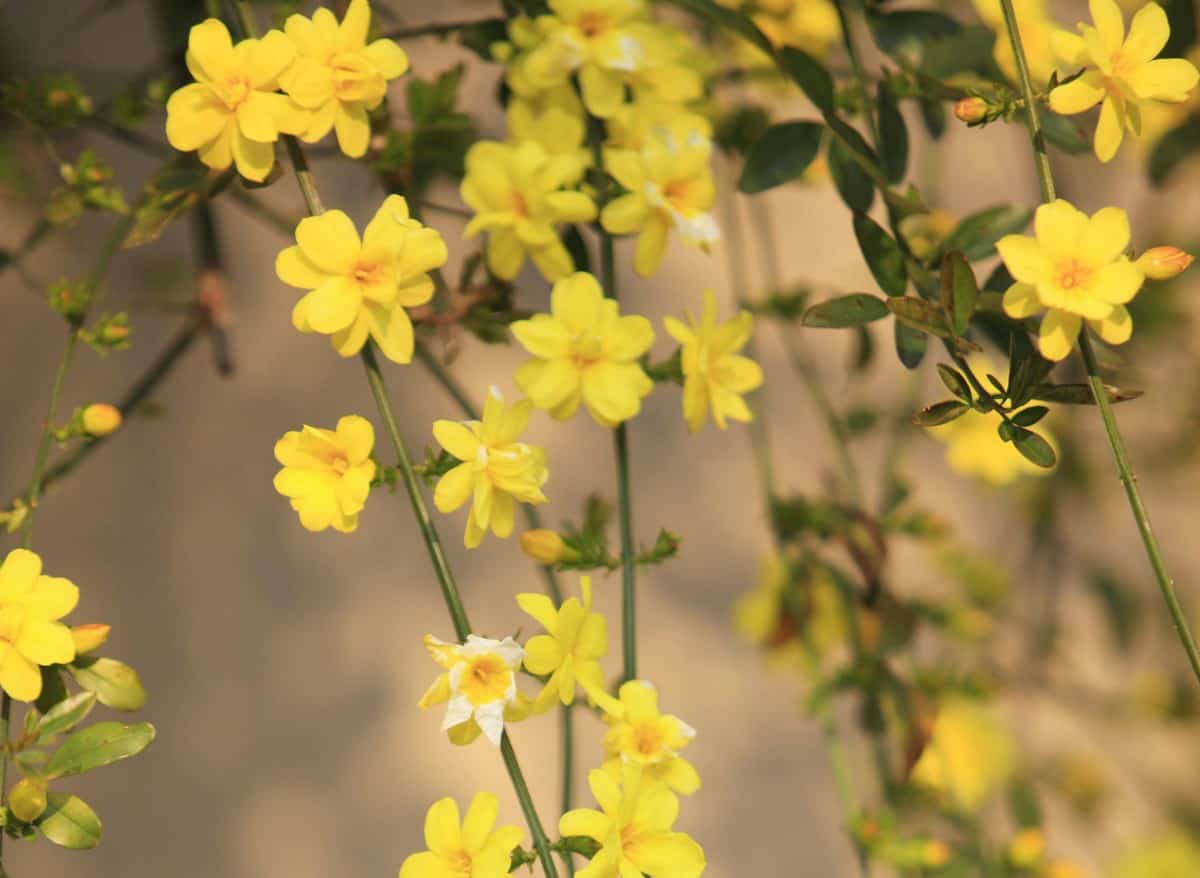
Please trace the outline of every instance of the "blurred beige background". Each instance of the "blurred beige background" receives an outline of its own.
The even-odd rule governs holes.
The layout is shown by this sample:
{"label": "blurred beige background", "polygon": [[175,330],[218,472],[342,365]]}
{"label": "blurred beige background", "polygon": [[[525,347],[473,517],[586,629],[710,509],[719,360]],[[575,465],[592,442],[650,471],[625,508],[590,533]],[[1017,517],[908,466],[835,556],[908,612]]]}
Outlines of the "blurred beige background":
{"label": "blurred beige background", "polygon": [[[73,578],[84,592],[75,620],[113,623],[109,653],[138,667],[151,696],[144,716],[158,727],[159,739],[144,756],[72,783],[106,824],[102,847],[88,855],[10,841],[11,875],[21,878],[394,875],[405,855],[421,848],[422,815],[436,797],[495,790],[507,822],[521,821],[499,759],[484,741],[456,750],[439,731],[440,713],[417,711],[416,701],[437,670],[421,646],[422,634],[452,632],[404,496],[373,495],[355,536],[307,534],[271,485],[275,438],[305,422],[328,426],[349,412],[375,417],[359,363],[334,356],[323,338],[295,333],[288,319],[294,296],[271,272],[281,238],[223,199],[215,206],[233,290],[235,377],[217,378],[205,343],[196,346],[155,397],[163,416],[138,420],[50,494],[38,519],[35,545],[52,572]],[[713,876],[855,874],[815,727],[802,716],[797,681],[764,673],[758,654],[737,640],[729,626],[729,604],[752,583],[767,540],[743,428],[686,435],[676,387],[660,385],[631,429],[637,532],[645,543],[664,525],[685,538],[680,559],[640,574],[640,668],[663,692],[663,704],[699,729],[690,751],[705,787],[683,805],[680,825],[704,843]],[[94,6],[84,0],[0,4],[0,50],[13,70],[77,69],[86,89],[102,95],[153,59],[157,39],[146,3],[128,2],[90,20],[83,34],[61,33],[62,24]],[[188,224],[179,222],[154,246],[120,254],[108,282],[106,308],[132,310],[135,347],[104,359],[82,350],[69,381],[65,406],[119,397],[183,318],[161,307],[191,298]],[[61,352],[61,323],[9,273],[0,277],[0,498],[18,494],[27,483],[51,374]],[[936,169],[942,205],[959,215],[1001,201],[1034,202],[1036,193],[1022,129],[997,125],[980,134],[952,129],[940,151],[913,166]],[[790,280],[807,278],[843,289],[875,289],[853,243],[848,215],[829,187],[793,188],[770,198]],[[477,628],[497,636],[530,626],[512,596],[542,583],[513,540],[462,549],[462,515],[436,517]],[[832,461],[823,432],[770,331],[763,342],[775,460],[787,489],[816,490]],[[529,438],[546,446],[550,465],[548,522],[577,514],[583,496],[612,486],[610,437],[584,416],[564,427],[538,415]],[[940,448],[918,436],[910,458],[923,469],[921,497],[938,509],[952,509],[969,545],[986,546],[989,532],[1022,536],[1018,509],[1004,495],[955,480],[940,464]],[[721,249],[708,256],[672,244],[667,267],[650,282],[621,275],[624,306],[653,318],[699,305],[699,291],[713,285],[726,312],[733,307]],[[868,379],[844,384],[848,337],[811,331],[802,337],[826,364],[835,399],[895,400],[900,373],[880,332],[880,356]],[[429,423],[458,413],[419,365],[386,370],[407,439],[416,450],[431,442]],[[1194,481],[1147,484],[1176,575],[1186,589],[1200,572],[1190,528]],[[1162,209],[1119,164],[1100,173],[1087,160],[1066,160],[1065,188],[1088,210],[1117,199],[1138,216],[1153,217]],[[1105,503],[1079,512],[1080,552],[1099,542],[1130,576],[1144,576],[1135,534],[1114,481]],[[544,819],[551,824],[557,799],[556,723],[547,717],[515,728],[513,737]],[[82,275],[109,221],[89,218],[81,229],[41,248],[30,268],[44,279]],[[326,199],[363,222],[382,196],[364,170],[325,162],[315,167]],[[478,397],[489,382],[515,393],[511,377],[520,352],[467,342],[453,370]],[[1013,707],[1034,739],[1075,735],[1083,746],[1119,754],[1135,743],[1124,731],[1108,741],[1058,710],[1029,713]],[[464,94],[490,137],[502,136],[501,121],[490,100],[497,69],[472,62]],[[90,142],[115,164],[131,198],[151,163],[125,146],[97,136],[67,141],[65,154]],[[38,204],[9,203],[0,212],[0,244],[14,245],[37,216]],[[416,71],[430,75],[467,53],[419,42],[408,47]],[[598,724],[583,718],[577,800],[588,805],[584,774],[599,758]],[[1120,413],[1133,436],[1169,402],[1153,393]],[[596,589],[614,633],[609,669],[616,671],[619,583],[610,576]],[[927,574],[921,555],[901,555],[897,588],[922,588]],[[1152,822],[1155,811],[1130,792],[1130,813],[1110,844]],[[405,2],[404,21],[418,22],[462,12],[443,4]],[[265,193],[272,204],[297,216],[302,205],[290,178]],[[459,223],[431,214],[457,261],[467,251]],[[548,285],[529,272],[522,279],[524,305],[545,308]],[[1059,849],[1080,850],[1067,822],[1051,836]],[[1085,646],[1098,621],[1083,610],[1076,617]],[[1184,209],[1172,200],[1171,210],[1195,223],[1197,189]],[[1145,753],[1177,745],[1167,737],[1136,746]],[[662,331],[656,356],[669,351]]]}

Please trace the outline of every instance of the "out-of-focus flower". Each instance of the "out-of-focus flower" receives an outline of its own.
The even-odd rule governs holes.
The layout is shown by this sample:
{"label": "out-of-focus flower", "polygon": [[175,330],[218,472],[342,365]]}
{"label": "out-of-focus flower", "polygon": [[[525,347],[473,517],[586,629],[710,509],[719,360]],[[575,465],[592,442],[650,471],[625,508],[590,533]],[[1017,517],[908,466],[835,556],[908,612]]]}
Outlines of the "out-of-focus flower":
{"label": "out-of-focus flower", "polygon": [[1006,442],[999,436],[997,431],[1002,419],[995,411],[982,412],[972,409],[949,423],[926,428],[929,434],[946,445],[946,461],[951,470],[961,476],[978,478],[991,486],[1001,487],[1011,484],[1023,475],[1045,476],[1052,472],[1051,468],[1040,467],[1025,458],[1012,443]]}
{"label": "out-of-focus flower", "polygon": [[299,431],[289,431],[275,444],[274,457],[284,467],[275,475],[274,488],[289,499],[292,507],[299,515],[301,523],[308,530],[318,532],[330,527],[345,534],[357,529],[359,514],[365,505],[377,467],[370,457],[374,442],[374,431],[370,422],[359,416],[351,415],[340,418],[335,430],[305,426]]}
{"label": "out-of-focus flower", "polygon": [[69,628],[59,620],[74,609],[79,599],[79,589],[68,579],[43,575],[41,557],[29,550],[18,548],[9,552],[0,566],[0,688],[17,702],[33,702],[42,692],[41,666],[69,663],[76,657],[75,643]]}
{"label": "out-of-focus flower", "polygon": [[482,734],[493,744],[499,747],[506,720],[515,721],[528,713],[528,705],[517,690],[515,676],[524,656],[522,647],[509,636],[500,641],[470,634],[465,644],[448,643],[426,634],[425,644],[432,657],[444,670],[419,700],[419,707],[423,710],[440,703],[448,703],[442,726],[454,744],[466,745]]}
{"label": "out-of-focus flower", "polygon": [[1173,828],[1158,836],[1144,841],[1134,846],[1118,858],[1109,874],[1111,878],[1192,878],[1200,873],[1200,845],[1194,835],[1181,828]]}
{"label": "out-of-focus flower", "polygon": [[970,811],[978,809],[993,791],[1010,778],[1015,766],[1015,744],[994,709],[974,701],[954,700],[943,704],[937,713],[931,738],[911,773],[911,780],[938,793],[956,807]]}
{"label": "out-of-focus flower", "polygon": [[408,856],[401,867],[399,878],[502,878],[509,873],[513,849],[521,843],[524,836],[522,829],[515,825],[495,826],[499,809],[497,797],[491,793],[477,793],[472,801],[460,825],[458,808],[454,800],[448,797],[435,802],[428,810],[425,822],[425,842],[429,850]]}
{"label": "out-of-focus flower", "polygon": [[[1050,15],[1045,0],[1014,0],[1013,5],[1021,40],[1035,88],[1043,88],[1057,69],[1057,61],[1052,43],[1052,37],[1058,26]],[[1017,82],[1019,77],[1014,53],[1007,32],[1000,0],[973,0],[974,5],[983,22],[998,35],[992,52],[996,63],[1011,82]]]}

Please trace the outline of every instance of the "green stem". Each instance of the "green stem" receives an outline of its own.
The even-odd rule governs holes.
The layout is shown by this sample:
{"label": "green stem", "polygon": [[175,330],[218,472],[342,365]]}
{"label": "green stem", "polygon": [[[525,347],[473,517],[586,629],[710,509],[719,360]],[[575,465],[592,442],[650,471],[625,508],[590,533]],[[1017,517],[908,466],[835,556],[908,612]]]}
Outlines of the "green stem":
{"label": "green stem", "polygon": [[68,334],[67,340],[55,375],[42,434],[36,453],[34,467],[28,494],[28,510],[23,522],[21,546],[28,549],[32,542],[33,527],[43,485],[43,479],[51,446],[54,440],[54,432],[60,396],[79,340],[79,328],[73,325]]}
{"label": "green stem", "polygon": [[[574,743],[573,729],[574,704],[561,706],[560,715],[561,762],[561,813],[565,814],[573,808]],[[564,867],[568,876],[574,876],[575,872],[574,862],[570,852],[564,850],[561,855]]]}
{"label": "green stem", "polygon": [[864,104],[864,113],[871,138],[871,143],[877,148],[880,140],[877,121],[872,109],[873,104],[869,90],[869,80],[864,70],[852,31],[852,24],[845,8],[845,0],[836,0],[835,5],[839,19],[845,47],[855,81],[862,93]]}
{"label": "green stem", "polygon": [[[1101,416],[1108,442],[1151,568],[1195,677],[1200,682],[1200,653],[1166,566],[1161,549],[1153,529],[1120,431],[1103,383],[1092,345],[1089,326],[1085,322],[1079,334],[1079,347],[1095,402]],[[1012,0],[1001,0],[1008,36],[1013,48],[1026,105],[1037,171],[1043,197],[1046,202],[1055,200],[1055,189],[1027,61],[1021,41]]]}

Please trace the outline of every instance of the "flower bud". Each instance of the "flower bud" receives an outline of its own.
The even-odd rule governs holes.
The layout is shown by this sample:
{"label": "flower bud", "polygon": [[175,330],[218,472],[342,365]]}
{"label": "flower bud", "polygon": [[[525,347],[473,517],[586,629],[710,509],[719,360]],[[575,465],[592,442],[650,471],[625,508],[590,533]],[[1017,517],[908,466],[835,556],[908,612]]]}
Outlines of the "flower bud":
{"label": "flower bud", "polygon": [[1174,246],[1158,246],[1145,251],[1137,260],[1136,264],[1143,272],[1147,278],[1157,280],[1166,280],[1177,276],[1189,267],[1194,260],[1192,255]]}
{"label": "flower bud", "polygon": [[83,410],[82,419],[84,430],[90,436],[99,438],[110,435],[120,428],[123,420],[121,413],[116,407],[109,404],[90,404]]}
{"label": "flower bud", "polygon": [[71,627],[71,634],[74,641],[76,655],[82,655],[94,651],[104,645],[108,638],[111,629],[111,625],[94,623]]}
{"label": "flower bud", "polygon": [[9,793],[9,806],[14,815],[20,820],[26,823],[31,823],[42,815],[47,807],[47,780],[40,778],[25,777],[18,781],[11,789]]}
{"label": "flower bud", "polygon": [[954,115],[961,121],[969,125],[981,123],[986,118],[988,111],[988,105],[981,97],[971,96],[959,100],[954,107]]}
{"label": "flower bud", "polygon": [[1046,836],[1041,828],[1035,826],[1022,829],[1013,838],[1008,845],[1007,856],[1011,863],[1021,869],[1030,869],[1037,865],[1044,857],[1046,850]]}
{"label": "flower bud", "polygon": [[560,535],[553,531],[542,529],[525,531],[520,537],[520,542],[522,550],[533,559],[544,565],[552,565],[565,560],[569,561],[578,559],[579,555],[576,551],[567,546]]}

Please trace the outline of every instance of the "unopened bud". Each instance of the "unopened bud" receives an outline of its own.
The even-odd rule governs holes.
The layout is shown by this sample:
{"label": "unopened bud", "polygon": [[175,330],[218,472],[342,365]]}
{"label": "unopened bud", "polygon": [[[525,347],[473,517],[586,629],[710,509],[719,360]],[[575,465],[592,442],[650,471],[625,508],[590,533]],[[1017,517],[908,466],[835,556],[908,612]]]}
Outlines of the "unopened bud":
{"label": "unopened bud", "polygon": [[31,823],[40,817],[45,811],[47,807],[47,783],[44,779],[26,777],[18,781],[11,789],[9,793],[9,806],[14,816],[26,823]]}
{"label": "unopened bud", "polygon": [[1023,869],[1030,869],[1037,865],[1045,856],[1046,848],[1046,838],[1042,829],[1035,826],[1022,829],[1016,834],[1008,845],[1007,854],[1009,860],[1013,865]]}
{"label": "unopened bud", "polygon": [[983,122],[987,115],[989,106],[981,97],[971,96],[959,100],[954,107],[954,115],[961,121],[969,125]]}
{"label": "unopened bud", "polygon": [[575,560],[579,557],[577,552],[566,545],[561,536],[553,531],[543,529],[527,530],[520,537],[520,543],[523,551],[533,559],[544,565],[553,565],[565,560]]}
{"label": "unopened bud", "polygon": [[129,338],[131,331],[129,325],[115,323],[111,323],[104,326],[99,333],[100,340],[109,344],[116,344],[124,341]]}
{"label": "unopened bud", "polygon": [[1194,257],[1185,251],[1173,246],[1158,246],[1145,251],[1137,260],[1136,264],[1143,272],[1147,278],[1157,280],[1165,280],[1178,276],[1192,264]]}
{"label": "unopened bud", "polygon": [[103,437],[113,433],[120,428],[123,420],[121,413],[116,407],[109,404],[91,404],[84,409],[82,415],[83,426],[86,433],[93,437]]}
{"label": "unopened bud", "polygon": [[82,655],[92,652],[104,645],[107,640],[112,626],[105,624],[85,624],[71,628],[71,634],[74,642],[76,655]]}

